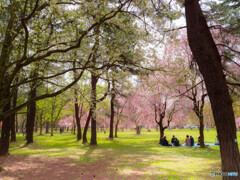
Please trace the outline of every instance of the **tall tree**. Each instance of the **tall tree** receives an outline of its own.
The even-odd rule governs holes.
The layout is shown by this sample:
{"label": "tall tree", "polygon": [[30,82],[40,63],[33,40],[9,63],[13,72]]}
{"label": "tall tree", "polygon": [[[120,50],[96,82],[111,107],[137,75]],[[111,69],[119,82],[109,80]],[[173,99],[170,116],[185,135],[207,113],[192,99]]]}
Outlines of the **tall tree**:
{"label": "tall tree", "polygon": [[[222,163],[222,172],[240,172],[240,159],[238,146],[236,134],[236,127],[234,115],[231,98],[229,94],[223,69],[220,56],[217,48],[210,31],[205,18],[203,14],[198,0],[185,0],[185,11],[187,26],[187,31],[188,39],[191,50],[198,65],[200,71],[203,76],[206,87],[211,104],[220,144],[220,148]],[[228,177],[223,177],[224,179],[228,179]]]}
{"label": "tall tree", "polygon": [[114,129],[113,125],[114,127],[114,118],[115,112],[114,108],[115,104],[115,96],[116,98],[115,89],[115,83],[113,79],[112,83],[111,96],[111,102],[110,100],[111,108],[110,123],[110,129],[109,138],[112,138],[110,139],[114,138],[113,134],[114,130],[113,127]]}

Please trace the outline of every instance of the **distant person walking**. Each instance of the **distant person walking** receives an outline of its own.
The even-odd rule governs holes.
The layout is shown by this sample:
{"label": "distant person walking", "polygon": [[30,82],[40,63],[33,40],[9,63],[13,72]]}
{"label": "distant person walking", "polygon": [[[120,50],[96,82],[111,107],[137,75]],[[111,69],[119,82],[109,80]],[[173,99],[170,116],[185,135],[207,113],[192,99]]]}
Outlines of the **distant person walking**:
{"label": "distant person walking", "polygon": [[185,146],[189,146],[190,148],[191,145],[189,136],[187,134],[185,142]]}

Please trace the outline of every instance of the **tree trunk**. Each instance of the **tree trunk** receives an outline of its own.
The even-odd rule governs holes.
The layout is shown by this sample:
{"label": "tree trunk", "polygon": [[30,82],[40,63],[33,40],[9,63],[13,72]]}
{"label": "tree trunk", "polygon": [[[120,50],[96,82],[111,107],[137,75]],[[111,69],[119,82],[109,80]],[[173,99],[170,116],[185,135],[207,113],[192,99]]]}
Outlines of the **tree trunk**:
{"label": "tree trunk", "polygon": [[115,138],[117,138],[118,125],[118,123],[116,123],[115,126]]}
{"label": "tree trunk", "polygon": [[164,126],[159,125],[160,138],[159,143],[160,144],[162,144],[162,139],[164,135],[164,130],[166,130],[162,127]]}
{"label": "tree trunk", "polygon": [[[6,118],[3,117],[5,116],[1,116],[0,116],[2,123],[2,128],[0,144],[0,156],[6,155],[8,154],[9,146],[10,129],[11,127],[11,116],[9,116]],[[5,105],[2,110],[3,114],[4,115],[4,111],[5,112],[9,110],[10,110],[11,104],[9,99]],[[9,92],[6,94],[8,95],[11,93]]]}
{"label": "tree trunk", "polygon": [[91,115],[92,113],[91,124],[91,140],[90,145],[97,145],[97,140],[96,123],[96,88],[97,82],[98,80],[96,75],[92,74],[91,77],[91,83],[92,87],[91,94],[91,103],[92,109],[91,107],[92,112]]}
{"label": "tree trunk", "polygon": [[[240,159],[238,146],[236,134],[236,127],[234,115],[232,105],[232,101],[230,97],[226,83],[225,75],[224,75],[220,56],[217,48],[207,24],[206,20],[201,10],[198,0],[185,0],[185,7],[187,26],[187,31],[189,44],[195,58],[199,67],[199,69],[204,78],[204,79],[208,94],[210,100],[216,126],[220,145],[220,149],[222,162],[222,172],[240,172]],[[231,178],[224,176],[224,180],[225,179]]]}
{"label": "tree trunk", "polygon": [[[12,113],[11,116],[11,142],[16,142],[16,129],[17,129],[15,125],[16,119],[16,113]],[[12,104],[12,108],[15,108],[17,104],[17,90],[14,91],[14,92]]]}
{"label": "tree trunk", "polygon": [[35,125],[35,132],[39,131],[38,130],[38,122],[36,120]]}
{"label": "tree trunk", "polygon": [[76,133],[76,124],[74,122],[73,131],[74,136]]}
{"label": "tree trunk", "polygon": [[16,133],[20,132],[18,131],[19,129],[18,125],[19,127],[18,122],[18,117],[16,112],[15,117],[15,119],[16,123],[15,121],[16,127]]}
{"label": "tree trunk", "polygon": [[136,134],[139,135],[141,134],[141,126],[136,126]]}
{"label": "tree trunk", "polygon": [[[36,101],[33,101],[28,107],[27,119],[26,130],[27,135],[26,140],[27,138],[27,144],[29,144],[33,143],[33,137],[34,127],[36,112]],[[36,87],[35,87],[31,90],[30,95],[30,99],[32,99],[36,97]]]}
{"label": "tree trunk", "polygon": [[203,116],[200,116],[199,119],[200,125],[199,129],[200,135],[200,146],[201,148],[205,148],[206,147],[204,143],[204,121]]}
{"label": "tree trunk", "polygon": [[42,135],[42,124],[40,124],[40,135]]}
{"label": "tree trunk", "polygon": [[77,102],[75,100],[75,115],[77,127],[77,141],[81,140],[82,138],[81,127],[79,113],[78,114],[79,110],[79,107]]}
{"label": "tree trunk", "polygon": [[26,126],[25,123],[26,119],[24,119],[22,123],[21,130],[22,134],[24,131],[24,126]]}
{"label": "tree trunk", "polygon": [[111,108],[110,123],[110,131],[109,138],[114,138],[113,135],[114,128],[113,130],[114,122],[114,105],[115,97],[114,82],[114,80],[112,84],[113,86],[111,94],[111,100],[110,105],[111,103]]}
{"label": "tree trunk", "polygon": [[51,130],[51,136],[53,136],[54,124],[51,120],[51,128],[50,126]]}
{"label": "tree trunk", "polygon": [[83,139],[83,143],[82,141],[83,144],[87,143],[87,133],[89,125],[91,118],[91,111],[92,113],[91,109],[92,108],[90,108],[88,117],[86,121],[85,128],[84,126]]}
{"label": "tree trunk", "polygon": [[49,131],[49,122],[47,122],[46,125],[46,129],[45,133],[47,134]]}

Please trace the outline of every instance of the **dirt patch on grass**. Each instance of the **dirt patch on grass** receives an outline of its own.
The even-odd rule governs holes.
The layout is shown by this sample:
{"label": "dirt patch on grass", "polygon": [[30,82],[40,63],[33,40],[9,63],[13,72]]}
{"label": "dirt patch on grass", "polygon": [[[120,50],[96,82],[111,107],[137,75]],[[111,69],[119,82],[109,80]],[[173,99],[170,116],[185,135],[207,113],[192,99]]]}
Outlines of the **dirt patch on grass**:
{"label": "dirt patch on grass", "polygon": [[34,179],[41,180],[68,180],[79,179],[88,180],[97,179],[101,180],[116,179],[138,179],[141,177],[137,177],[136,174],[132,174],[131,177],[123,177],[119,172],[117,168],[111,167],[109,162],[112,159],[105,159],[97,160],[93,162],[89,163],[79,163],[75,160],[70,158],[61,158],[41,156],[26,156],[10,155],[5,157],[0,157],[0,167],[2,167],[2,171],[0,171],[0,179],[13,179],[36,180]]}

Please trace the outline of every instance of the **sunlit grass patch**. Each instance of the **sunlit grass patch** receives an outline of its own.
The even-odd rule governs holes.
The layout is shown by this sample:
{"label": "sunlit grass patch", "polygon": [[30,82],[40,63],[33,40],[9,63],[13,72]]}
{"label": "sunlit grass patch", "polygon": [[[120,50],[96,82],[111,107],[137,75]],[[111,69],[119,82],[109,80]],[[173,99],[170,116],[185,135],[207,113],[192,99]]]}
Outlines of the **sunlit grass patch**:
{"label": "sunlit grass patch", "polygon": [[[17,137],[17,142],[11,144],[10,153],[17,155],[38,156],[47,156],[53,158],[67,157],[69,161],[72,159],[74,163],[85,164],[96,166],[104,166],[104,171],[100,174],[111,174],[115,172],[123,179],[129,179],[130,176],[139,179],[210,179],[210,171],[221,172],[221,161],[220,157],[219,146],[212,146],[204,149],[193,147],[164,147],[158,145],[159,139],[159,132],[152,130],[152,132],[148,132],[144,130],[141,135],[136,135],[134,131],[119,132],[118,135],[120,137],[112,140],[108,140],[108,134],[98,133],[98,146],[83,145],[80,141],[76,141],[76,136],[68,132],[62,134],[56,133],[52,138],[49,134],[40,136],[36,133],[34,137],[34,143],[31,145],[25,146],[25,138],[20,133]],[[180,129],[182,130],[166,130],[165,134],[168,140],[171,140],[172,135],[175,135],[180,141],[180,143],[184,143],[186,135],[192,135],[196,142],[199,135],[198,130]],[[215,129],[210,129],[210,131],[205,133],[205,142],[211,143],[215,143],[216,133]]]}

